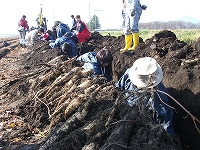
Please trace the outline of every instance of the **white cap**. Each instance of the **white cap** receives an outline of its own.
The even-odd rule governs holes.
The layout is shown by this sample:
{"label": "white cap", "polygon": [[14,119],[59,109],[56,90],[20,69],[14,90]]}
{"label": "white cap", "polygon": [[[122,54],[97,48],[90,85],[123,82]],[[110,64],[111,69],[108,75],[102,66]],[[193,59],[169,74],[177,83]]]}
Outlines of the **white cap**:
{"label": "white cap", "polygon": [[[163,76],[163,74],[162,70],[160,66],[156,61],[156,60],[150,57],[143,57],[145,58],[140,58],[135,61],[129,71],[129,77],[132,83],[138,87],[142,88],[145,87],[154,87],[159,84],[162,80]],[[148,77],[152,76],[151,77],[151,78]]]}

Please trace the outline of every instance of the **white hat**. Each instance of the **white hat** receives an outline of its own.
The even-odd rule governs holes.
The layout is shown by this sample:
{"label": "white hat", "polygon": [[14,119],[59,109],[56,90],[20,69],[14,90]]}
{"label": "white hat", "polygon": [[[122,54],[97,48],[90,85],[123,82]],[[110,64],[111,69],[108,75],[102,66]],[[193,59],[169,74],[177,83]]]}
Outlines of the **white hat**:
{"label": "white hat", "polygon": [[[162,70],[160,66],[156,61],[156,60],[150,57],[143,57],[145,58],[140,58],[135,61],[129,71],[129,77],[132,83],[138,87],[142,88],[143,87],[154,87],[159,84],[162,80],[163,76],[163,74]],[[151,76],[151,78],[148,77]]]}

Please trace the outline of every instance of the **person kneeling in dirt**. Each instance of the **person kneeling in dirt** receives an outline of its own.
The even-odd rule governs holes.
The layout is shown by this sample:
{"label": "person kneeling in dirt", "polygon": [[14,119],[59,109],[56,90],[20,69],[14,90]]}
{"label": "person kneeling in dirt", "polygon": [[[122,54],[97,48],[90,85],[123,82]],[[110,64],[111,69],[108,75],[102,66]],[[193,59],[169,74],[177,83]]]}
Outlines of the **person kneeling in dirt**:
{"label": "person kneeling in dirt", "polygon": [[102,75],[107,78],[108,81],[111,81],[112,79],[112,65],[113,57],[110,51],[106,50],[107,49],[103,49],[97,52],[89,52],[82,55],[76,59],[84,63],[84,65],[82,66],[85,70],[89,69],[93,69],[94,71],[93,75],[92,76],[98,75]]}
{"label": "person kneeling in dirt", "polygon": [[44,33],[44,29],[42,28],[36,29],[38,28],[33,28],[26,34],[25,39],[25,44],[28,45],[34,45],[34,44],[39,38],[38,39],[38,34],[43,34]]}
{"label": "person kneeling in dirt", "polygon": [[70,58],[74,57],[78,55],[78,50],[77,46],[71,38],[65,35],[61,36],[63,37],[59,37],[54,41],[56,42],[52,42],[49,44],[51,48],[55,48],[57,47],[61,50],[61,54],[65,54],[66,55]]}
{"label": "person kneeling in dirt", "polygon": [[[154,116],[156,121],[160,123],[169,134],[173,137],[177,138],[172,120],[173,120],[173,110],[170,106],[167,95],[163,93],[156,91],[157,90],[162,91],[166,93],[168,93],[167,89],[165,87],[162,83],[163,74],[162,70],[160,66],[156,61],[156,60],[150,57],[143,57],[145,58],[140,58],[136,60],[131,68],[127,69],[123,76],[122,76],[116,84],[116,87],[122,90],[133,91],[132,94],[134,95],[130,95],[130,93],[126,93],[127,96],[131,96],[126,100],[127,104],[131,106],[136,105],[142,101],[140,100],[142,100],[145,106],[147,112],[148,111],[155,112]],[[139,96],[143,95],[142,98]]]}
{"label": "person kneeling in dirt", "polygon": [[56,39],[56,38],[55,34],[50,30],[45,31],[47,32],[42,32],[42,34],[40,34],[39,38],[40,40],[53,41],[53,43]]}
{"label": "person kneeling in dirt", "polygon": [[76,26],[74,28],[76,29],[71,31],[76,35],[77,39],[78,37],[78,42],[81,43],[85,43],[91,36],[90,32],[86,25],[81,19],[80,15],[78,15],[75,17],[76,21]]}

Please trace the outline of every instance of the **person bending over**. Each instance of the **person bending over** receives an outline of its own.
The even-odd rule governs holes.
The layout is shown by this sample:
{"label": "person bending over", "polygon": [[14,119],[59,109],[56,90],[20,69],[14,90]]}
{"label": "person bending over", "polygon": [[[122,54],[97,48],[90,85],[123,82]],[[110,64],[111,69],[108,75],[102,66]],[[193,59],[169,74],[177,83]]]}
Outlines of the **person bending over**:
{"label": "person bending over", "polygon": [[94,71],[93,75],[92,76],[98,75],[102,75],[107,78],[108,81],[111,81],[112,79],[112,65],[113,57],[110,51],[105,49],[103,49],[97,52],[89,52],[82,55],[76,59],[84,63],[83,67],[85,70],[89,69],[93,69]]}
{"label": "person bending over", "polygon": [[[130,96],[126,101],[128,105],[132,106],[137,104],[136,103],[138,102],[140,94],[139,94],[138,90],[143,91],[149,90],[151,89],[163,91],[167,93],[168,93],[168,91],[162,83],[163,74],[162,70],[160,66],[156,61],[156,60],[150,57],[144,57],[136,60],[131,68],[127,69],[123,76],[122,76],[116,84],[116,87],[122,90],[133,91],[133,95],[131,95],[127,91],[126,96]],[[174,114],[173,110],[169,105],[168,96],[162,93],[158,92],[152,92],[145,92],[145,95],[142,100],[143,100],[145,104],[146,110],[150,110],[155,113],[154,115],[154,119],[161,124],[166,131],[173,137],[177,136],[175,132],[174,126],[172,121],[173,119],[173,114]]]}

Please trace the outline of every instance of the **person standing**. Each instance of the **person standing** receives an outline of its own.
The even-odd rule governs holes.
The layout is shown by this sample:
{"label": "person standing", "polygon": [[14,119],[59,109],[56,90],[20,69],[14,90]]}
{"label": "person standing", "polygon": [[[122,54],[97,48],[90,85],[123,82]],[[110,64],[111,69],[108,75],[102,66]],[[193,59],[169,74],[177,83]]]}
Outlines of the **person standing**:
{"label": "person standing", "polygon": [[71,15],[72,22],[72,26],[71,31],[75,30],[76,28],[76,20],[74,16],[75,15]]}
{"label": "person standing", "polygon": [[89,31],[86,25],[82,20],[81,22],[81,18],[80,15],[78,15],[74,18],[76,18],[76,29],[73,31],[76,36],[77,36],[78,40],[79,43],[83,43],[87,41],[90,37],[91,36]]}
{"label": "person standing", "polygon": [[26,32],[28,31],[29,33],[29,28],[27,20],[26,22],[26,17],[24,14],[18,23],[18,30],[20,34],[20,44],[23,44],[25,41]]}
{"label": "person standing", "polygon": [[122,0],[124,6],[125,20],[125,25],[123,30],[125,37],[125,48],[121,49],[120,52],[122,52],[122,53],[128,50],[135,50],[139,43],[139,29],[138,25],[140,18],[140,17],[142,13],[142,8],[140,2],[140,0]]}

